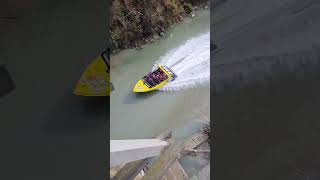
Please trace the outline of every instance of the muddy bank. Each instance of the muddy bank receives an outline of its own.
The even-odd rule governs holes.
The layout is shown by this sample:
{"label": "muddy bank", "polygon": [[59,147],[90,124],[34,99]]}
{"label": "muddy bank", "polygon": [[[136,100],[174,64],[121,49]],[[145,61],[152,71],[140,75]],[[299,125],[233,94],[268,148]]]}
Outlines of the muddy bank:
{"label": "muddy bank", "polygon": [[184,20],[185,17],[189,16],[193,16],[193,12],[200,8],[208,8],[209,4],[209,0],[144,0],[140,1],[134,0],[112,0],[112,14],[111,37],[111,45],[113,52],[123,49],[141,47],[141,45],[154,41],[164,35],[166,30],[173,24]]}

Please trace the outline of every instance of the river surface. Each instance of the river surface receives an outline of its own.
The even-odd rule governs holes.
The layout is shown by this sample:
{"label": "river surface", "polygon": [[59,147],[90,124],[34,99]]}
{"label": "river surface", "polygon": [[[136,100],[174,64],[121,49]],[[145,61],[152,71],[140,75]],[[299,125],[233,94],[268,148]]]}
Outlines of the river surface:
{"label": "river surface", "polygon": [[[209,119],[210,93],[209,84],[210,68],[210,14],[209,10],[203,10],[196,13],[196,17],[185,19],[183,23],[178,24],[172,27],[161,40],[155,42],[144,46],[142,50],[125,50],[111,57],[113,65],[111,69],[111,80],[115,88],[111,95],[110,106],[110,139],[119,139],[152,138],[166,129],[173,129],[178,128],[191,121],[197,119]],[[133,94],[132,89],[137,81],[152,69],[153,64],[156,62],[169,67],[173,65],[172,70],[176,72],[178,76],[177,79],[160,90],[148,93],[140,94]]]}

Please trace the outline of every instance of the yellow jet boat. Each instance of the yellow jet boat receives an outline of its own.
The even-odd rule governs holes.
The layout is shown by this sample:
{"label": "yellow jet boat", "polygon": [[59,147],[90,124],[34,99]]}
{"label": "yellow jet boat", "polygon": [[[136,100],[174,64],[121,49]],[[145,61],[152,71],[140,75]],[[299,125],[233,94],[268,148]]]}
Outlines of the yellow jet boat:
{"label": "yellow jet boat", "polygon": [[113,89],[112,83],[110,83],[110,50],[109,48],[105,51],[104,51],[90,63],[82,75],[75,88],[73,93],[76,95],[81,96],[110,96],[110,91],[114,90]]}
{"label": "yellow jet boat", "polygon": [[165,85],[169,82],[174,81],[177,76],[171,69],[166,66],[162,66],[158,64],[156,68],[154,68],[154,70],[147,75],[145,76],[137,82],[133,89],[133,92],[139,93],[142,92],[146,92],[155,90],[159,89]]}

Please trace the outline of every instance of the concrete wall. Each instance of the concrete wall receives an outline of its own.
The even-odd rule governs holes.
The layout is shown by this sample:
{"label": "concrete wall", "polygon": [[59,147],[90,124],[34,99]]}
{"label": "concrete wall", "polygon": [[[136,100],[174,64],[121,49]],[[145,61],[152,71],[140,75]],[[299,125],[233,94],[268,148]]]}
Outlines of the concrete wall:
{"label": "concrete wall", "polygon": [[135,140],[110,140],[110,166],[113,167],[118,165],[122,165],[129,162],[147,158],[160,155],[161,150],[170,143],[168,143],[168,142],[156,139],[139,139]]}

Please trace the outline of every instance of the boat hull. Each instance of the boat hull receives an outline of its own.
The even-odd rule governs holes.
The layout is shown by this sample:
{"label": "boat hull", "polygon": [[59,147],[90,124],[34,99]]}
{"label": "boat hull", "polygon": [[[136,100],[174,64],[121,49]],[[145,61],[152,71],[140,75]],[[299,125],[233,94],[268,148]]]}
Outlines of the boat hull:
{"label": "boat hull", "polygon": [[171,76],[162,66],[158,65],[158,69],[159,68],[167,75],[167,79],[158,84],[153,87],[149,87],[144,83],[143,79],[138,80],[138,81],[134,87],[132,92],[141,93],[157,90],[159,89],[168,83],[171,78]]}
{"label": "boat hull", "polygon": [[110,80],[110,74],[108,68],[109,68],[105,62],[102,56],[101,55],[97,57],[88,65],[88,66],[77,83],[75,88],[73,94],[80,96],[110,96],[110,90],[111,92],[113,86],[111,85]]}

